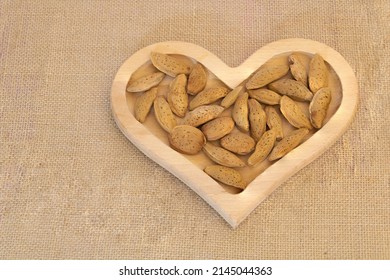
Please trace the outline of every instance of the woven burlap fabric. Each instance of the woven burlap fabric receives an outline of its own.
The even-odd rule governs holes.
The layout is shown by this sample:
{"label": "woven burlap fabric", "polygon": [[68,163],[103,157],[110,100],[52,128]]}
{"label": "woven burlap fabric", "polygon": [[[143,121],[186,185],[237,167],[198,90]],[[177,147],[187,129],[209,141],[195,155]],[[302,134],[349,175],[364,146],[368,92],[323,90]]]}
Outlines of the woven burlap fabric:
{"label": "woven burlap fabric", "polygon": [[[390,159],[389,138],[390,4],[387,0],[361,1],[357,0],[325,1],[199,1],[49,0],[1,0],[0,5],[0,259],[390,259]],[[143,47],[160,41],[177,40],[198,44],[214,53],[231,66],[237,66],[256,50],[269,42],[292,37],[307,38],[325,43],[340,52],[350,64],[357,76],[360,92],[360,105],[352,126],[327,152],[283,184],[238,227],[234,230],[209,206],[182,182],[141,153],[117,128],[110,109],[110,87],[117,70],[132,53]]]}

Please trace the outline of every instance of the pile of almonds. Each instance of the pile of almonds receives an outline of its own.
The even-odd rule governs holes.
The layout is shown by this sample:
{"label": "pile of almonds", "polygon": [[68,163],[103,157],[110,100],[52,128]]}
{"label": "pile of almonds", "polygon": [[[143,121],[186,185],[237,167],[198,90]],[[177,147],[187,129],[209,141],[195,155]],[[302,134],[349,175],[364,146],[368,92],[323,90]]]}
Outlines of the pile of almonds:
{"label": "pile of almonds", "polygon": [[[205,166],[204,172],[221,183],[241,189],[245,189],[247,182],[240,172],[240,167],[253,166],[265,160],[274,161],[283,157],[303,142],[310,130],[322,128],[331,99],[331,91],[328,86],[328,70],[323,58],[318,54],[308,58],[310,62],[308,70],[297,53],[292,53],[285,57],[272,59],[264,64],[243,83],[232,90],[225,86],[206,87],[209,73],[202,64],[196,62],[190,65],[172,55],[154,52],[150,54],[150,61],[156,69],[154,73],[143,76],[135,80],[129,80],[127,92],[132,93],[141,92],[134,103],[134,116],[142,124],[151,110],[157,122],[167,133],[171,147],[181,153],[192,155],[202,152],[216,164]],[[169,90],[166,96],[158,93],[158,86],[166,76],[170,76]],[[295,129],[285,135],[282,124],[282,117]],[[298,103],[307,103],[309,110],[309,118],[302,110]],[[229,115],[221,114],[229,109]]]}

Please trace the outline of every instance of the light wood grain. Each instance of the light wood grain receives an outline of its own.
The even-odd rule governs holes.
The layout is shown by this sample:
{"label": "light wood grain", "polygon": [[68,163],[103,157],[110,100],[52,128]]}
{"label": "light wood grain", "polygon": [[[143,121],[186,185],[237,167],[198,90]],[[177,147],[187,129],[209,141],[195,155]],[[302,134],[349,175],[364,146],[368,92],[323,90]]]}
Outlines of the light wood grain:
{"label": "light wood grain", "polygon": [[[259,49],[238,67],[231,68],[224,63],[216,56],[200,46],[188,43],[172,41],[159,43],[148,46],[138,51],[125,61],[118,71],[113,82],[111,96],[111,103],[113,115],[119,128],[128,139],[146,155],[177,177],[204,199],[209,204],[233,227],[237,227],[250,213],[280,185],[286,180],[321,155],[344,133],[352,121],[357,109],[358,99],[358,91],[357,82],[352,69],[342,56],[335,50],[321,43],[305,39],[293,38],[271,43]],[[211,82],[210,86],[221,81],[230,88],[234,88],[240,84],[264,63],[275,56],[286,55],[292,52],[299,52],[312,55],[319,52],[325,60],[331,73],[329,85],[332,89],[332,101],[324,126],[320,130],[310,134],[307,140],[283,158],[273,163],[266,161],[252,168],[246,167],[239,171],[251,182],[245,190],[238,193],[237,189],[219,184],[205,173],[203,169],[210,161],[205,155],[201,154],[190,156],[182,155],[169,147],[167,136],[152,117],[148,117],[144,124],[139,123],[133,116],[133,108],[136,95],[126,93],[126,86],[130,78],[134,79],[154,70],[149,61],[149,55],[151,51],[173,54],[186,60],[190,58],[203,64],[210,72]],[[169,82],[169,77],[162,82],[160,89],[163,93]],[[287,129],[289,125],[283,124]]]}

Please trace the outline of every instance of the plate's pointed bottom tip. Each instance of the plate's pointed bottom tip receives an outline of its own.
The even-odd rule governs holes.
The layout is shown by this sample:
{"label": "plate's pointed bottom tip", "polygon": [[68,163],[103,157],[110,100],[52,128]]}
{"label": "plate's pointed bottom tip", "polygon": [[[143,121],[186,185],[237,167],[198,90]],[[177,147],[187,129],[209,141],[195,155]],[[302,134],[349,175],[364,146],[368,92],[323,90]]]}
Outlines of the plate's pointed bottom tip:
{"label": "plate's pointed bottom tip", "polygon": [[237,229],[239,224],[238,223],[234,223],[227,221],[228,224],[232,230],[233,230]]}
{"label": "plate's pointed bottom tip", "polygon": [[230,224],[231,228],[234,230],[236,230],[238,228],[239,224],[237,223],[233,224]]}
{"label": "plate's pointed bottom tip", "polygon": [[241,219],[229,217],[227,218],[228,217],[223,217],[229,226],[234,230],[238,228],[241,223],[244,219],[241,218]]}

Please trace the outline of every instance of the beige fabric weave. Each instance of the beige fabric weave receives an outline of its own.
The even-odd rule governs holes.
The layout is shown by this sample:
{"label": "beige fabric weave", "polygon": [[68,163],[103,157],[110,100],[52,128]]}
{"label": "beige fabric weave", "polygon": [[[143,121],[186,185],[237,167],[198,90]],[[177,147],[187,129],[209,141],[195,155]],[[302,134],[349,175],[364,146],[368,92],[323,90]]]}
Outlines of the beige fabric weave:
{"label": "beige fabric weave", "polygon": [[[296,0],[266,1],[201,1],[49,0],[1,0],[0,5],[0,259],[390,259],[390,147],[389,143],[390,1],[384,0],[300,1]],[[237,66],[262,45],[278,39],[300,37],[320,41],[339,51],[354,69],[359,82],[361,100],[355,120],[343,137],[322,156],[282,185],[234,231],[217,213],[183,183],[141,153],[121,134],[112,117],[110,106],[110,87],[117,70],[125,59],[140,48],[160,41],[177,40],[198,44],[210,50],[231,66]]]}

